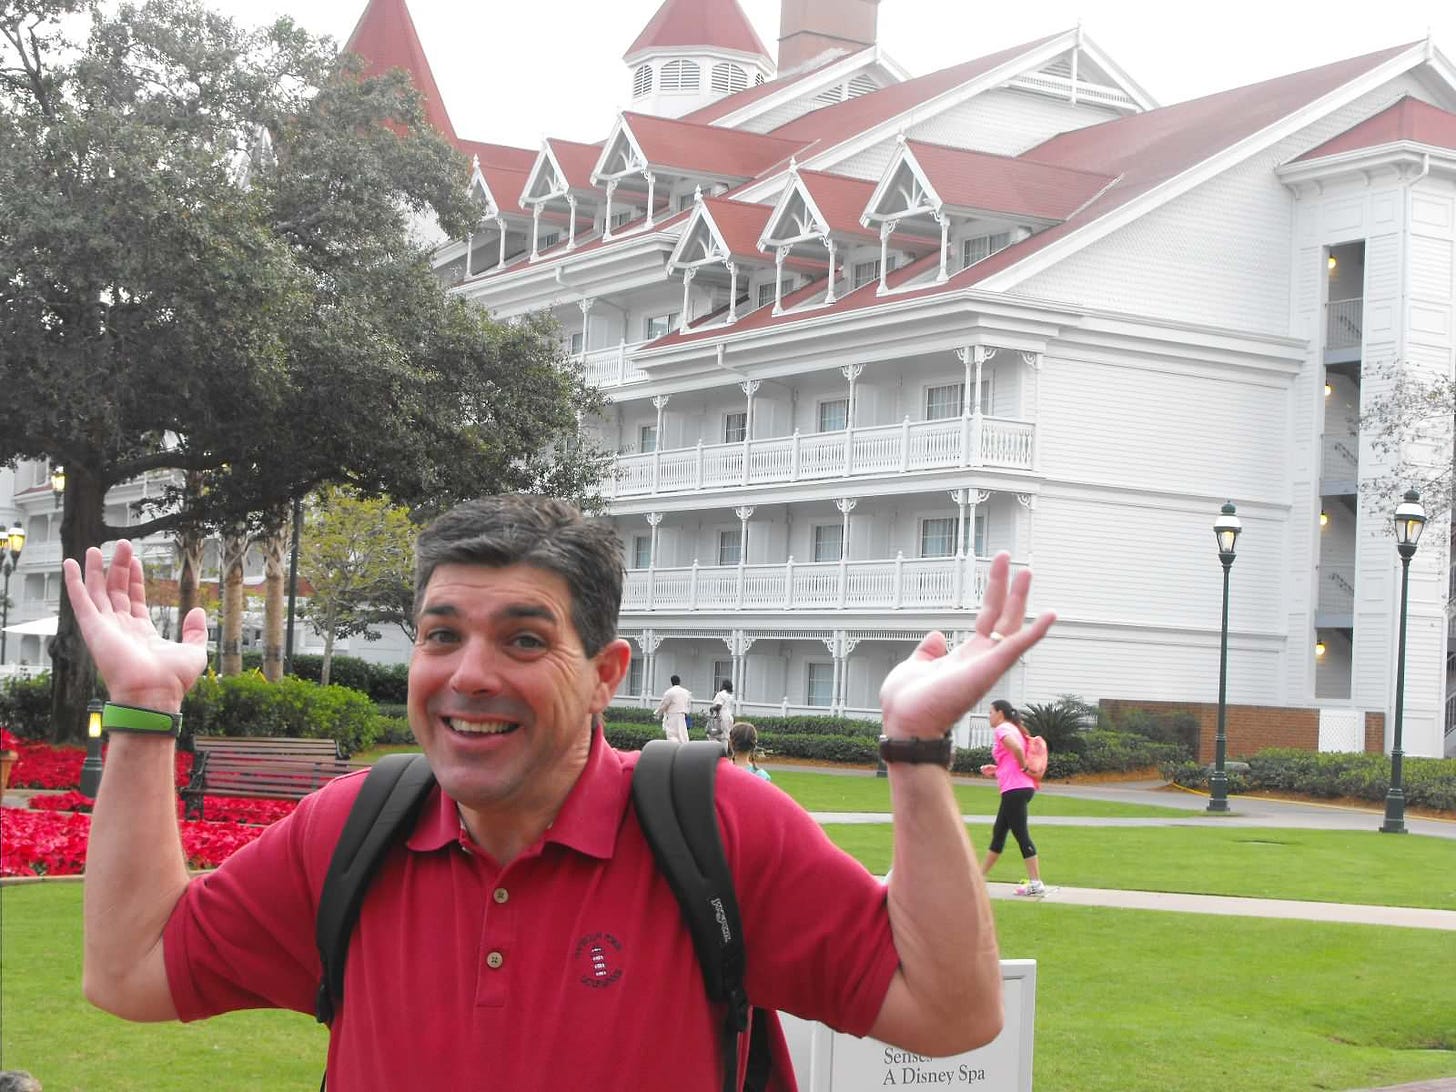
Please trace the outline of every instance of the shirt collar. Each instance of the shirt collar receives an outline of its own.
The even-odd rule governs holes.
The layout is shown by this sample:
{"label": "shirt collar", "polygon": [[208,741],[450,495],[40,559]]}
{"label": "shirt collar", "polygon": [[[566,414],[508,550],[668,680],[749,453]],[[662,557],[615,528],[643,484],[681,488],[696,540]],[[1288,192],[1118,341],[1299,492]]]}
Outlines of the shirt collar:
{"label": "shirt collar", "polygon": [[[542,841],[557,843],[589,856],[606,859],[612,856],[618,829],[630,794],[630,780],[620,754],[606,743],[601,730],[594,730],[586,764]],[[426,802],[407,844],[408,849],[418,852],[428,852],[454,845],[459,841],[462,826],[456,802],[437,787]]]}

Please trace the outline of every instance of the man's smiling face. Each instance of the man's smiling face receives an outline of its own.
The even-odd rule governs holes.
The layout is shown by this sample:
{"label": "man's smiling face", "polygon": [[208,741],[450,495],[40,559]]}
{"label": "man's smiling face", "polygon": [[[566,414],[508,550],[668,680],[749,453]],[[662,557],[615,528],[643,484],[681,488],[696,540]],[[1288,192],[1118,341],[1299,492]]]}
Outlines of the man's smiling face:
{"label": "man's smiling face", "polygon": [[570,592],[564,579],[549,570],[522,564],[498,568],[469,564],[443,564],[432,572],[417,613],[418,634],[409,672],[408,719],[443,790],[466,810],[483,816],[521,814],[558,809],[583,767],[589,750],[593,715],[605,708],[625,672],[631,650],[620,639],[609,643],[593,657],[587,657],[572,620]]}

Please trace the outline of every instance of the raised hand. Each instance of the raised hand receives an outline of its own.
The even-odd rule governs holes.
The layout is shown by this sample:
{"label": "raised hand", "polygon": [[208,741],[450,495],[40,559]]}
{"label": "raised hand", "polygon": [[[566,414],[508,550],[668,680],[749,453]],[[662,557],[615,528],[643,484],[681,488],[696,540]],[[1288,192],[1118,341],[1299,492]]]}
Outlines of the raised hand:
{"label": "raised hand", "polygon": [[944,635],[937,631],[928,634],[909,657],[894,668],[881,686],[880,697],[885,735],[892,737],[932,737],[942,734],[976,705],[1016,660],[1042,638],[1056,618],[1051,612],[1042,614],[1028,627],[1024,623],[1031,573],[1024,570],[1009,580],[1009,554],[1002,552],[992,561],[982,608],[977,617],[974,636],[949,653]]}
{"label": "raised hand", "polygon": [[85,642],[113,700],[171,712],[179,710],[184,696],[206,666],[207,623],[202,608],[193,608],[182,622],[182,643],[170,642],[157,633],[147,609],[143,570],[129,540],[120,540],[108,571],[98,548],[87,549],[84,578],[75,559],[63,561],[66,589]]}

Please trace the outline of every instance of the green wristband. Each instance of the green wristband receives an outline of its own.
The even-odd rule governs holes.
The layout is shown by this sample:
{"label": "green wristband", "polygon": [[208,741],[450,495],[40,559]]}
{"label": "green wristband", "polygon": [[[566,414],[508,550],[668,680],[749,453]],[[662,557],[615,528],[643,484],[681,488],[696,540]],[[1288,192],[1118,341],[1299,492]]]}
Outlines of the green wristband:
{"label": "green wristband", "polygon": [[180,713],[173,714],[147,708],[109,702],[103,706],[101,726],[104,731],[129,733],[176,738],[180,732],[182,717]]}

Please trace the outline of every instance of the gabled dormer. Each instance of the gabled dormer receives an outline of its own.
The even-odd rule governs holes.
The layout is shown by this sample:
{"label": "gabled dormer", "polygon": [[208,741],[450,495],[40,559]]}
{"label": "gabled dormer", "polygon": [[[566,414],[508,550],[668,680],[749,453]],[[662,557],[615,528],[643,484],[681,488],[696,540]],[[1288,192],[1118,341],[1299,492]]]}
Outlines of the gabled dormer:
{"label": "gabled dormer", "polygon": [[940,259],[936,280],[943,283],[950,274],[1066,219],[1116,180],[1109,176],[1034,162],[1023,158],[999,156],[910,140],[900,137],[894,155],[868,203],[861,222],[867,227],[877,227],[885,238],[892,232],[939,248]]}
{"label": "gabled dormer", "polygon": [[678,118],[724,97],[765,82],[774,76],[774,62],[736,0],[666,0],[623,57],[631,72],[632,111],[668,118]]}
{"label": "gabled dormer", "polygon": [[[832,304],[838,296],[837,280],[844,271],[847,256],[874,247],[876,235],[861,224],[860,217],[874,188],[870,182],[821,172],[803,170],[791,159],[785,186],[769,217],[759,241],[760,248],[773,255],[780,273],[786,263],[817,266],[827,271],[825,304]],[[781,313],[788,287],[781,278],[775,293],[774,314]]]}
{"label": "gabled dormer", "polygon": [[[601,146],[547,138],[528,175],[520,200],[521,205],[531,211],[534,222],[531,252],[532,261],[543,251],[562,242],[561,230],[553,229],[553,220],[564,228],[566,248],[575,247],[579,224],[589,230],[596,205],[601,198],[591,180],[591,169],[601,152]],[[547,222],[546,234],[542,234],[541,223],[543,217]]]}
{"label": "gabled dormer", "polygon": [[690,322],[689,294],[694,278],[713,290],[726,290],[728,302],[724,323],[731,324],[737,321],[741,284],[746,291],[757,279],[759,284],[769,284],[769,278],[763,275],[774,269],[774,261],[759,249],[758,241],[771,211],[768,206],[743,203],[721,198],[705,198],[700,189],[695,194],[693,209],[668,263],[668,274],[682,272],[684,284],[684,304],[680,311],[680,330],[686,331]]}
{"label": "gabled dormer", "polygon": [[527,172],[507,167],[483,164],[478,154],[473,157],[468,193],[480,208],[480,218],[474,231],[467,235],[464,276],[468,278],[503,268],[513,259],[529,250],[536,222],[533,216],[521,207],[519,200],[527,181]]}

